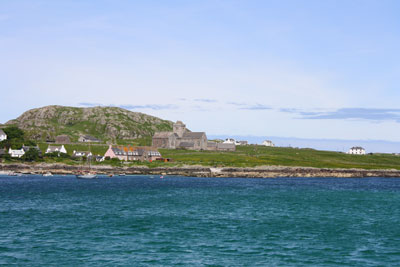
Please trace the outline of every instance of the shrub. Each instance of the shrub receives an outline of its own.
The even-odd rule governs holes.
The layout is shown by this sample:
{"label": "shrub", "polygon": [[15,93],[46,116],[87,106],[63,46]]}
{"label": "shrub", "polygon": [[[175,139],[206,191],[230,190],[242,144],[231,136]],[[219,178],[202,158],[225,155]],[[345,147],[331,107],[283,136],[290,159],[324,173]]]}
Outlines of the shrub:
{"label": "shrub", "polygon": [[14,139],[23,140],[24,138],[24,132],[22,130],[15,126],[10,126],[3,129],[3,130],[6,134],[7,135],[7,139]]}
{"label": "shrub", "polygon": [[25,153],[22,157],[23,160],[26,161],[36,161],[39,157],[39,151],[36,149],[29,149],[29,150],[25,152]]}
{"label": "shrub", "polygon": [[47,153],[46,152],[45,157],[52,158],[61,158],[70,159],[71,157],[71,156],[65,153],[55,152],[51,152],[53,153]]}

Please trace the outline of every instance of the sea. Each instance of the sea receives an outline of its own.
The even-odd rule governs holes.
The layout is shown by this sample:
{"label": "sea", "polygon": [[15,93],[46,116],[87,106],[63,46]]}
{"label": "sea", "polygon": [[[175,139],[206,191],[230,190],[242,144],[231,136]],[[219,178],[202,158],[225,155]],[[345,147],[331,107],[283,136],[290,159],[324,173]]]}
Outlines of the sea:
{"label": "sea", "polygon": [[101,177],[91,180],[80,180],[72,176],[57,176],[49,177],[28,175],[20,177],[0,176],[0,265],[56,266],[400,266],[400,178],[277,178],[273,179],[231,178],[198,178],[171,176],[127,176]]}

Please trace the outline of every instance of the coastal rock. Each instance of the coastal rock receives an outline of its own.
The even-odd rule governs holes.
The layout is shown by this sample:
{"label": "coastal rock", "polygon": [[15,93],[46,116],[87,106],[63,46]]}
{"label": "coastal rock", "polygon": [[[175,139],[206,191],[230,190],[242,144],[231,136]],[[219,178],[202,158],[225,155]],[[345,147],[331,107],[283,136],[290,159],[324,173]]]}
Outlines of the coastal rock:
{"label": "coastal rock", "polygon": [[[165,167],[149,168],[146,166],[124,167],[116,167],[104,165],[93,166],[93,170],[99,174],[103,174],[107,175],[111,174],[124,173],[132,175],[172,175],[198,177],[230,177],[253,178],[266,178],[289,177],[326,177],[349,178],[378,177],[400,177],[400,170],[375,170],[353,169],[338,169],[295,167],[285,167],[275,166],[259,168],[216,168],[200,166]],[[39,163],[41,164],[24,164],[0,164],[0,173],[18,172],[21,173],[32,173],[39,174],[49,172],[56,174],[75,174],[80,168],[80,166],[72,165]]]}

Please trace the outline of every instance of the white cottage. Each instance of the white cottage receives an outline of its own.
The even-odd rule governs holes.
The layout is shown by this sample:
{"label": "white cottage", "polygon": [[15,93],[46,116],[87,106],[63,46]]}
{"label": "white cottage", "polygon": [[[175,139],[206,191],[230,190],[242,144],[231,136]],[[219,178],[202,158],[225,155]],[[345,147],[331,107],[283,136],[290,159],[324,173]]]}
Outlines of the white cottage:
{"label": "white cottage", "polygon": [[49,145],[45,153],[47,154],[48,153],[52,153],[54,152],[65,153],[66,155],[67,151],[64,146],[64,145],[59,146],[55,146]]}
{"label": "white cottage", "polygon": [[352,147],[348,152],[348,154],[361,155],[365,155],[366,153],[365,149],[361,147]]}
{"label": "white cottage", "polygon": [[89,151],[75,151],[74,149],[72,156],[75,157],[92,157],[93,154]]}
{"label": "white cottage", "polygon": [[0,141],[6,140],[7,139],[7,135],[5,133],[1,128],[0,131]]}
{"label": "white cottage", "polygon": [[24,149],[20,148],[22,149],[13,149],[9,148],[9,152],[8,152],[11,157],[16,158],[21,158],[25,153]]}
{"label": "white cottage", "polygon": [[222,143],[227,144],[234,144],[235,146],[237,145],[241,145],[240,143],[233,138],[226,138],[224,142]]}
{"label": "white cottage", "polygon": [[266,141],[263,141],[262,145],[264,146],[273,147],[275,146],[272,141],[268,140],[264,140]]}

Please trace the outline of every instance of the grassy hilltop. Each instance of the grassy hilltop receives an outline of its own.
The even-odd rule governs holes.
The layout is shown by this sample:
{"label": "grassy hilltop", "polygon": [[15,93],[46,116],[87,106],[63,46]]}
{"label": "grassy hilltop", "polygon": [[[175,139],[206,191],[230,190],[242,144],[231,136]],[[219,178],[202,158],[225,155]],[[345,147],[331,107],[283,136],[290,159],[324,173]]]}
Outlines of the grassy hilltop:
{"label": "grassy hilltop", "polygon": [[60,106],[47,106],[45,107],[33,109],[26,112],[16,119],[7,122],[5,126],[16,125],[25,132],[27,138],[39,141],[44,141],[48,139],[54,140],[57,135],[65,134],[71,137],[71,141],[76,142],[80,135],[86,134],[91,135],[104,141],[119,141],[145,138],[147,139],[153,135],[155,131],[167,131],[172,130],[172,122],[138,112],[133,112],[117,107],[98,107],[84,108]]}

